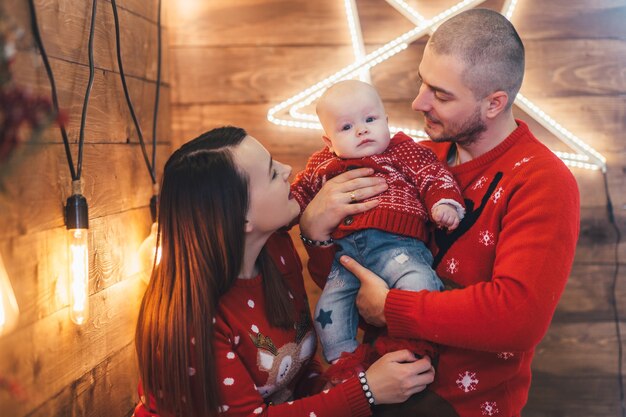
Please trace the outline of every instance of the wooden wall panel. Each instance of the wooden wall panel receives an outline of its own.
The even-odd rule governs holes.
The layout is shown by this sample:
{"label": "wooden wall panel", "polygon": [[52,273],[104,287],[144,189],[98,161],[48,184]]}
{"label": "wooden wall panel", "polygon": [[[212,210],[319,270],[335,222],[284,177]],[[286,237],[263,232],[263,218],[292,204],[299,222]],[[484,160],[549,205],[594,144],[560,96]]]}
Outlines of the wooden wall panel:
{"label": "wooden wall panel", "polygon": [[[230,48],[214,47],[180,47],[172,50],[172,66],[175,74],[173,82],[172,101],[182,104],[200,104],[239,103],[243,104],[266,103],[273,97],[279,97],[286,92],[292,91],[294,95],[305,86],[310,85],[332,74],[334,66],[344,66],[350,63],[351,49],[344,47],[332,47],[328,46],[313,48],[279,47],[243,47],[235,46]],[[287,71],[283,70],[287,62],[291,63]],[[315,68],[311,66],[311,62],[316,62]],[[288,92],[283,99],[291,97]],[[283,92],[278,96],[277,91]]]}
{"label": "wooden wall panel", "polygon": [[[20,325],[25,326],[33,323],[67,307],[67,263],[66,244],[67,234],[65,226],[34,233],[28,233],[11,239],[0,248],[5,259],[7,271],[11,277],[21,277],[13,283],[20,310]],[[90,218],[90,294],[95,294],[142,272],[138,257],[138,248],[151,229],[148,209],[143,207],[97,218]]]}
{"label": "wooden wall panel", "polygon": [[[621,265],[625,264],[623,256],[626,250],[626,243],[621,238],[616,252],[617,238],[617,232],[614,225],[610,224],[605,203],[595,207],[581,208],[581,226],[575,261],[575,268],[579,265],[594,264],[605,265],[614,265],[617,261]],[[623,237],[623,230],[625,226],[623,217],[619,217],[619,211],[615,219]],[[623,269],[620,278],[620,283],[624,273]]]}
{"label": "wooden wall panel", "polygon": [[[0,220],[0,239],[36,232],[64,225],[64,213],[62,208],[71,193],[71,180],[63,148],[60,144],[39,145],[14,169],[15,181],[5,183],[5,192],[0,197],[0,207],[4,213]],[[138,145],[104,145],[90,144],[85,146],[83,158],[83,193],[89,203],[89,215],[91,219],[100,217],[110,213],[121,213],[127,210],[147,206],[152,194],[152,187],[148,172]],[[162,164],[169,151],[169,145],[163,143],[158,150],[158,160]],[[161,168],[156,172],[160,176]]]}
{"label": "wooden wall panel", "polygon": [[[9,375],[25,388],[28,401],[23,404],[15,401],[2,403],[3,414],[19,416],[27,414],[50,400],[54,402],[54,397],[79,381],[86,374],[91,372],[108,357],[132,343],[139,302],[146,285],[139,279],[127,279],[120,283],[90,297],[92,317],[81,327],[77,327],[69,320],[67,309],[63,309],[28,326],[23,327],[2,339],[3,358],[0,369],[3,375]],[[130,381],[115,381],[116,384],[130,385],[137,380],[134,375]],[[133,360],[125,364],[129,369],[136,369]],[[116,405],[119,399],[111,397],[111,406]],[[90,380],[91,386],[95,387],[96,380]],[[131,395],[126,391],[125,396]]]}
{"label": "wooden wall panel", "polygon": [[[94,81],[91,92],[85,128],[85,141],[94,143],[113,142],[126,143],[129,139],[138,144],[138,137],[125,100],[119,73],[116,66],[115,71],[97,70],[94,75]],[[57,58],[50,56],[50,63],[56,82],[59,104],[68,119],[66,129],[70,140],[78,141],[83,103],[89,76],[89,68],[67,60],[63,57]],[[133,69],[132,60],[124,65],[129,92],[144,138],[149,143],[152,139],[152,125],[156,83],[147,80],[143,75],[139,77],[129,75],[126,71]],[[49,82],[40,58],[34,54],[34,49],[18,52],[13,66],[20,71],[15,71],[15,82],[19,85],[27,85],[39,94],[49,96],[50,92]],[[160,94],[157,131],[158,136],[166,139],[170,128],[168,124],[169,116],[169,85],[163,82]],[[48,130],[41,140],[61,143],[61,135],[59,129],[55,127]],[[150,60],[156,59],[151,55]]]}
{"label": "wooden wall panel", "polygon": [[[526,73],[522,91],[529,97],[568,97],[580,95],[587,96],[616,96],[626,94],[626,39],[569,39],[559,40],[526,41],[527,55]],[[577,51],[584,59],[571,59],[572,51]]]}
{"label": "wooden wall panel", "polygon": [[[157,20],[158,6],[158,0],[117,0],[117,4],[118,8],[126,10],[146,20],[156,24]],[[162,17],[162,21],[165,21],[167,11],[164,7],[161,12]],[[105,0],[105,3],[110,3],[111,0]]]}
{"label": "wooden wall panel", "polygon": [[[556,117],[559,122],[570,131],[597,149],[612,163],[620,164],[616,158],[619,153],[624,151],[624,142],[615,139],[623,134],[623,125],[626,118],[626,95],[619,94],[606,97],[597,96],[574,95],[566,97],[532,97],[533,102],[542,108],[547,113]],[[531,122],[530,118],[519,112],[518,116]],[[577,177],[587,174],[579,171],[574,171]],[[534,126],[539,126],[535,122]]]}
{"label": "wooden wall panel", "polygon": [[530,1],[519,1],[517,8],[512,20],[518,30],[525,40],[531,40],[559,39],[563,40],[576,39],[597,39],[606,40],[617,39],[626,40],[626,28],[623,24],[623,20],[626,13],[626,4],[620,0],[604,0],[591,2],[584,0],[541,2],[537,0]]}
{"label": "wooden wall panel", "polygon": [[[99,1],[98,6],[95,45],[96,72],[86,122],[83,162],[83,192],[89,203],[89,223],[90,317],[83,326],[75,326],[68,318],[66,232],[63,215],[63,206],[71,188],[68,167],[58,127],[48,129],[39,142],[26,144],[9,160],[10,174],[0,179],[0,251],[9,274],[21,312],[17,329],[0,338],[0,377],[18,384],[25,390],[26,401],[21,402],[0,388],[0,414],[15,416],[129,416],[137,400],[137,375],[133,341],[135,323],[145,284],[139,278],[142,271],[136,251],[150,229],[149,203],[152,187],[124,96],[117,66],[111,1]],[[75,0],[35,0],[42,34],[54,73],[61,107],[68,115],[68,131],[75,165],[80,118],[88,75],[87,46],[91,2]],[[124,65],[131,97],[150,152],[152,135],[152,120],[156,83],[156,32],[157,0],[119,0],[119,7]],[[1,6],[25,32],[12,68],[16,84],[46,98],[50,95],[49,83],[30,32],[28,7],[25,1],[5,0]],[[159,111],[156,171],[159,179],[165,159],[171,151],[171,131],[168,33],[164,26],[163,65]]]}
{"label": "wooden wall panel", "polygon": [[[372,69],[371,74],[372,82],[380,92],[381,96],[385,102],[398,102],[402,103],[409,108],[418,91],[419,85],[418,68],[417,64],[421,58],[425,46],[425,42],[420,41],[411,44],[407,49],[399,53],[389,60],[383,62]],[[422,115],[414,112],[412,118],[422,119]],[[393,114],[389,108],[390,118]]]}
{"label": "wooden wall panel", "polygon": [[190,139],[205,131],[215,127],[230,124],[244,127],[248,133],[262,141],[271,151],[275,159],[291,165],[298,164],[294,167],[294,171],[304,168],[304,161],[301,156],[304,152],[314,152],[322,147],[321,132],[313,130],[296,130],[284,127],[280,128],[268,121],[266,117],[266,107],[259,105],[254,106],[228,105],[213,105],[209,106],[194,106],[190,111],[186,111],[187,106],[174,109],[186,122],[190,122],[192,117],[196,117],[194,121],[184,125],[188,127],[180,133],[180,139],[185,140]]}
{"label": "wooden wall panel", "polygon": [[[64,417],[77,415],[91,417],[130,416],[130,412],[137,403],[137,370],[128,364],[135,362],[135,355],[134,344],[130,343],[118,352],[114,352],[89,372],[59,393],[51,400],[47,402],[29,414],[29,417]],[[112,404],[110,398],[120,399]]]}
{"label": "wooden wall panel", "polygon": [[[545,338],[537,349],[536,358],[533,362],[533,369],[538,372],[549,372],[555,375],[574,375],[578,378],[584,379],[594,377],[617,378],[617,349],[618,343],[616,338],[615,325],[611,320],[592,323],[587,323],[583,326],[579,323],[562,323],[556,322],[552,323],[552,330]],[[594,363],[579,359],[583,357],[594,357]],[[621,326],[623,331],[626,326]]]}
{"label": "wooden wall panel", "polygon": [[[39,21],[44,43],[56,81],[60,105],[69,118],[68,134],[71,139],[78,140],[78,130],[89,73],[87,53],[88,24],[79,20],[91,14],[86,2],[80,2],[81,7],[75,8],[66,0],[60,3],[48,2],[37,8]],[[94,42],[95,74],[85,132],[86,141],[100,142],[113,139],[125,142],[129,137],[137,141],[136,129],[120,129],[127,123],[133,124],[125,100],[120,101],[118,105],[112,105],[123,92],[117,65],[113,20],[110,3],[99,2],[98,22],[101,27]],[[122,56],[129,91],[144,137],[149,141],[152,136],[152,117],[156,85],[144,81],[156,81],[156,25],[130,12],[124,12],[120,5],[120,16]],[[15,82],[28,86],[38,93],[48,95],[50,90],[48,80],[40,58],[32,46],[32,39],[27,37],[24,48],[17,55],[14,67],[21,69],[15,72]],[[169,81],[168,50],[164,47],[159,110],[160,117],[158,127],[159,132],[169,132]],[[60,28],[59,39],[71,39],[71,42],[52,42],[44,35],[56,27]],[[26,4],[7,4],[24,19],[28,19]],[[67,8],[72,9],[65,18],[69,25],[59,25],[58,14]],[[50,129],[45,136],[61,141],[59,129]],[[163,30],[163,38],[167,40],[167,31]],[[79,8],[84,8],[83,14],[77,14]]]}
{"label": "wooden wall panel", "polygon": [[[615,265],[610,262],[600,264],[579,262],[571,275],[561,300],[561,304],[554,317],[554,321],[566,325],[570,325],[574,323],[592,323],[611,322],[614,318],[614,310],[612,304],[613,290],[612,286],[614,281]],[[617,299],[619,304],[624,306],[626,302],[626,288],[618,287],[617,292]],[[626,319],[626,311],[620,309],[618,313],[621,320]]]}
{"label": "wooden wall panel", "polygon": [[[375,45],[384,44],[410,30],[415,26],[409,20],[403,17],[395,8],[383,1],[375,0],[357,0],[356,4],[358,12],[361,17],[361,29],[364,42],[368,52],[375,49]],[[424,7],[419,9],[420,13],[426,18],[432,17],[434,13],[432,1],[420,2]],[[367,22],[376,22],[376,24],[367,24]],[[347,38],[341,38],[346,42]],[[423,42],[428,38],[420,40]]]}
{"label": "wooden wall panel", "polygon": [[[39,28],[47,54],[51,57],[88,65],[88,44],[92,7],[92,2],[69,0],[45,1],[35,0]],[[133,8],[128,10],[124,1],[118,1],[118,13],[120,24],[120,35],[123,64],[126,75],[152,80],[156,79],[157,28],[155,23],[156,15],[156,0],[143,3],[133,0],[127,5]],[[114,33],[114,22],[111,1],[99,1],[97,9],[94,35],[94,60],[96,68],[117,71],[116,39]],[[17,22],[24,22],[25,36],[21,43],[31,48],[34,44],[30,30],[29,13],[26,1],[14,0],[6,0],[5,10],[10,10]],[[169,82],[169,68],[165,65],[162,69],[162,82]],[[149,14],[149,19],[137,13],[147,13],[147,7],[151,2],[154,6]],[[167,61],[168,48],[163,48],[164,60]],[[167,39],[167,29],[163,29],[163,37]]]}
{"label": "wooden wall panel", "polygon": [[543,417],[568,416],[593,417],[621,416],[621,412],[619,392],[616,388],[617,382],[617,377],[604,378],[600,377],[594,377],[578,379],[576,375],[555,375],[551,373],[535,372],[533,376],[533,383],[532,396],[524,411],[524,416]]}
{"label": "wooden wall panel", "polygon": [[348,28],[338,16],[345,16],[342,1],[274,0],[193,1],[169,1],[168,6],[169,19],[168,24],[172,32],[170,44],[173,48],[197,46],[228,47],[236,46],[265,45],[336,45],[349,36]]}

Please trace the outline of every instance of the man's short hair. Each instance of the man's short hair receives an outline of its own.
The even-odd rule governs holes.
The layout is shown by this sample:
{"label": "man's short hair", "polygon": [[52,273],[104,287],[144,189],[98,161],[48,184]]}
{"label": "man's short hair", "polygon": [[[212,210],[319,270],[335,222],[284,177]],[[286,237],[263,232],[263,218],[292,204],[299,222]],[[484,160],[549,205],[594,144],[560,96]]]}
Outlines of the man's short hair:
{"label": "man's short hair", "polygon": [[437,54],[451,55],[460,59],[466,66],[465,72],[461,75],[468,88],[472,91],[477,99],[483,98],[496,91],[505,91],[509,98],[507,109],[511,106],[521,86],[524,72],[524,46],[517,32],[511,23],[501,14],[488,9],[472,9],[454,16],[440,25],[433,34],[428,42],[429,47]]}

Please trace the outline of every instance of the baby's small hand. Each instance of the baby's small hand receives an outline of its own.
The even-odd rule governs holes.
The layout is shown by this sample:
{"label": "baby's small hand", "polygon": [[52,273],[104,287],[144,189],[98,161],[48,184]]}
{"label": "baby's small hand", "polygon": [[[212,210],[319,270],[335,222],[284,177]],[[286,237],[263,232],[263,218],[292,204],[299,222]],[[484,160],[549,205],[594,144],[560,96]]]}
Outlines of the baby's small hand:
{"label": "baby's small hand", "polygon": [[333,382],[329,381],[323,386],[322,391],[325,391],[330,389],[339,384],[334,384]]}
{"label": "baby's small hand", "polygon": [[460,220],[457,210],[452,205],[448,204],[440,204],[435,207],[432,212],[432,217],[434,221],[439,227],[446,228],[451,231],[457,228],[459,224]]}

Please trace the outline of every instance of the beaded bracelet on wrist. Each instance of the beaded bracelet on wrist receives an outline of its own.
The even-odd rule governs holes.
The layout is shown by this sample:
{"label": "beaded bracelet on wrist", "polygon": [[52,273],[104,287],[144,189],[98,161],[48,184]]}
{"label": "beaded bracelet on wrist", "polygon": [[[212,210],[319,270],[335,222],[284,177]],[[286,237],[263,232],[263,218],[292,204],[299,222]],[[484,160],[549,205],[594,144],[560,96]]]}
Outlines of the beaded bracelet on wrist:
{"label": "beaded bracelet on wrist", "polygon": [[375,400],[367,382],[366,376],[365,372],[359,372],[358,377],[360,383],[361,383],[364,394],[370,406],[375,405]]}
{"label": "beaded bracelet on wrist", "polygon": [[301,234],[300,233],[300,238],[306,245],[313,246],[327,246],[333,243],[334,243],[334,239],[331,237],[328,239],[323,241],[319,241],[311,239]]}

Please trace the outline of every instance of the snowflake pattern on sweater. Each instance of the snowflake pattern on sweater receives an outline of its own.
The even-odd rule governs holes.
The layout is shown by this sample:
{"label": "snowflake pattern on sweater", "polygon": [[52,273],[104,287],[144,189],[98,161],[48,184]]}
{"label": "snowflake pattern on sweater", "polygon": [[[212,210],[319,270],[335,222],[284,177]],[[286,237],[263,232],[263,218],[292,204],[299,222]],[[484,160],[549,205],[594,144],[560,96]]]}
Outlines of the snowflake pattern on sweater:
{"label": "snowflake pattern on sweater", "polygon": [[[575,179],[567,167],[529,132],[527,124],[518,120],[518,127],[508,138],[486,154],[451,169],[462,190],[466,205],[466,215],[457,229],[449,233],[437,231],[431,248],[435,256],[434,266],[438,275],[459,285],[462,290],[427,293],[413,293],[391,290],[384,307],[390,335],[428,339],[443,345],[435,381],[429,388],[452,405],[460,416],[519,416],[527,399],[530,382],[530,366],[535,347],[546,332],[571,268],[579,227],[579,197]],[[440,160],[445,160],[452,144],[428,142]]]}

